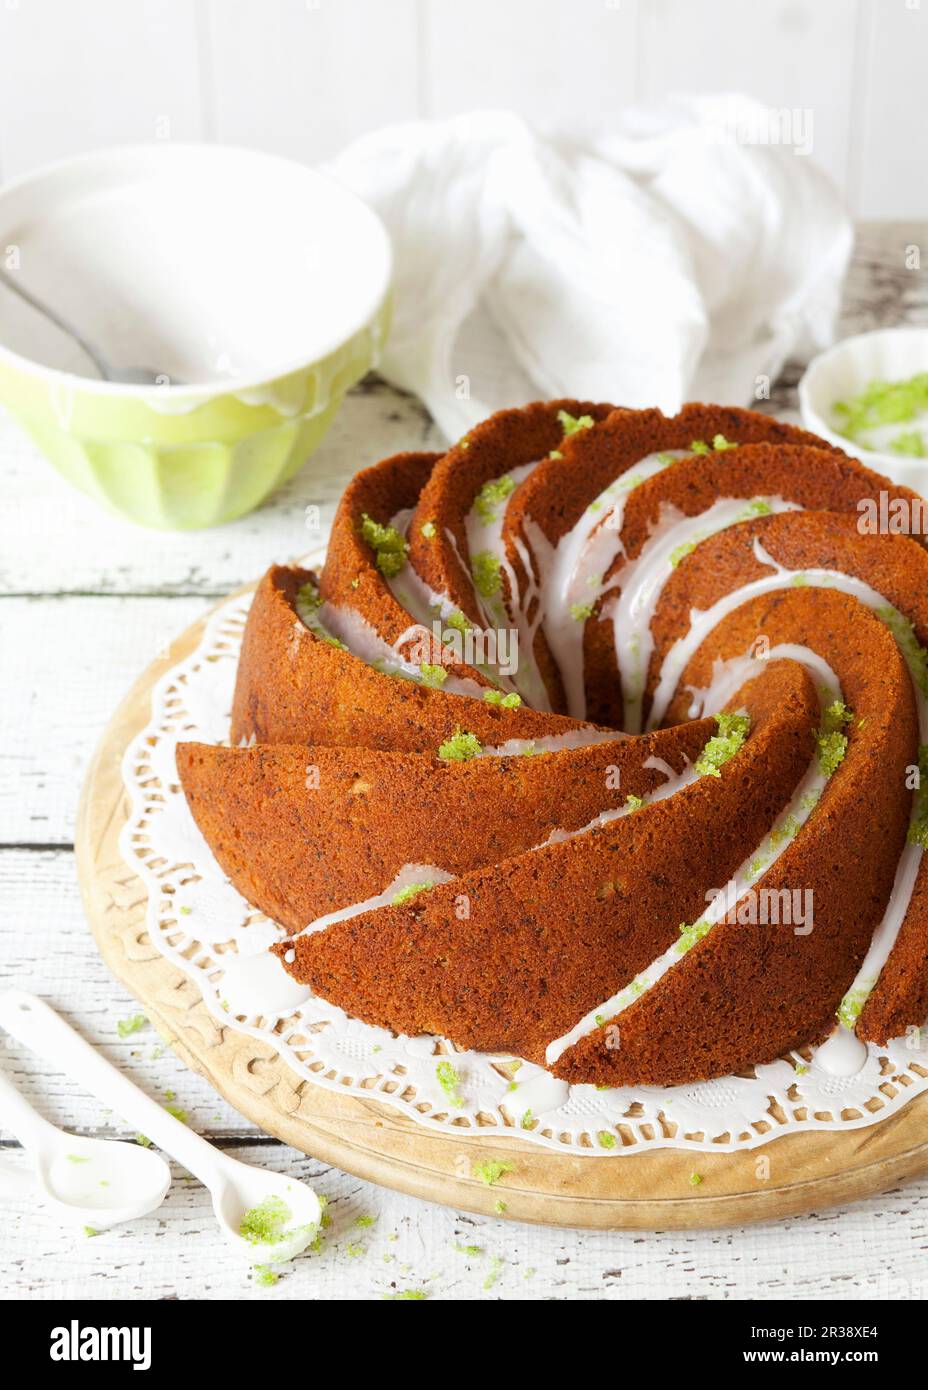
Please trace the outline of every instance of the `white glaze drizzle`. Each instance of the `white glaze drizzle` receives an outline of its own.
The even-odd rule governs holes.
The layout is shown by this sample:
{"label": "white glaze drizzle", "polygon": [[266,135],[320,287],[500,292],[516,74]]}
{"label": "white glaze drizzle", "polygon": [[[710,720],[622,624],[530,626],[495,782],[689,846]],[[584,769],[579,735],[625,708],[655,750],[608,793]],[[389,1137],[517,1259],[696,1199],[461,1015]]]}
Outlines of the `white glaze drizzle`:
{"label": "white glaze drizzle", "polygon": [[645,456],[613,482],[589,504],[573,527],[553,545],[534,521],[528,517],[523,526],[535,563],[534,571],[523,561],[528,573],[536,572],[541,625],[560,672],[570,716],[584,719],[586,712],[583,652],[584,620],[573,617],[572,607],[592,606],[607,590],[604,577],[622,550],[621,533],[627,499],[634,489],[689,451],[669,450]]}
{"label": "white glaze drizzle", "polygon": [[[701,915],[700,920],[713,926],[725,917],[733,906],[781,856],[792,839],[811,814],[828,779],[820,769],[816,754],[770,831],[738,868],[722,895],[718,895]],[[687,953],[677,941],[609,999],[588,1012],[569,1032],[552,1041],[546,1049],[546,1062],[552,1066],[567,1049],[598,1028],[603,1020],[612,1021],[660,980]],[[771,649],[768,660],[787,659],[801,662],[813,670],[822,687],[820,694],[823,705],[841,698],[840,684],[830,666],[813,651],[795,644],[783,644]],[[741,685],[753,674],[759,674],[763,663],[746,657],[735,658]],[[731,678],[727,671],[719,673],[719,687],[727,689]],[[714,711],[713,690],[706,691],[706,706]]]}

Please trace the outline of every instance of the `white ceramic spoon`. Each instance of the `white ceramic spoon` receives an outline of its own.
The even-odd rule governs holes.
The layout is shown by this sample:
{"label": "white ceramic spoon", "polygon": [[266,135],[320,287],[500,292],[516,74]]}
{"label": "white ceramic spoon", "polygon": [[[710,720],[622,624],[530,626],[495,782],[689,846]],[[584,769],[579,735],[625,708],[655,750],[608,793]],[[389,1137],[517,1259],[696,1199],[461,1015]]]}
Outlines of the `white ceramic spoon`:
{"label": "white ceramic spoon", "polygon": [[0,1072],[0,1123],[9,1128],[29,1153],[34,1163],[36,1195],[65,1222],[102,1229],[149,1214],[160,1206],[171,1184],[170,1168],[159,1154],[129,1143],[79,1137],[58,1129],[34,1110],[8,1078]]}
{"label": "white ceramic spoon", "polygon": [[314,1239],[321,1216],[321,1206],[314,1191],[300,1181],[248,1165],[223,1154],[148,1097],[69,1026],[46,1002],[28,993],[12,989],[0,994],[0,1027],[70,1076],[194,1174],[210,1190],[215,1214],[225,1238],[253,1263],[264,1264],[292,1259]]}

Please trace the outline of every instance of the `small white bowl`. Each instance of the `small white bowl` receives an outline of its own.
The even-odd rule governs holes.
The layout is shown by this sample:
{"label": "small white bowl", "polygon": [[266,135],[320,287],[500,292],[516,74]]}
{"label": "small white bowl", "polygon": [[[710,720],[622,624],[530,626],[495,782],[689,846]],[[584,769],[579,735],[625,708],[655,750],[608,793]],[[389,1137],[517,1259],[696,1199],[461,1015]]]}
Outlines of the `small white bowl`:
{"label": "small white bowl", "polygon": [[917,458],[865,448],[842,435],[832,426],[834,402],[858,395],[872,380],[893,381],[904,380],[920,372],[928,372],[928,328],[891,328],[872,332],[845,339],[813,359],[799,383],[799,398],[802,420],[807,428],[875,470],[928,497],[928,458]]}

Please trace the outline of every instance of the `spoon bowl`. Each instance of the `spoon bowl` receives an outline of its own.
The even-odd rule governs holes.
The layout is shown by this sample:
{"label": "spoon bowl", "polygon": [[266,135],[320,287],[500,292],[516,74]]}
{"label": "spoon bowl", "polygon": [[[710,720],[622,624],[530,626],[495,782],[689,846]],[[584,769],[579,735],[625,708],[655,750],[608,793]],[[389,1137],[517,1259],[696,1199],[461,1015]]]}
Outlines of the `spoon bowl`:
{"label": "spoon bowl", "polygon": [[170,1169],[161,1155],[134,1144],[75,1136],[57,1128],[35,1111],[5,1074],[0,1074],[0,1121],[12,1130],[33,1159],[38,1196],[65,1222],[101,1229],[149,1214],[162,1204],[171,1183]]}
{"label": "spoon bowl", "polygon": [[279,1263],[295,1258],[312,1242],[318,1230],[322,1214],[321,1203],[313,1190],[297,1179],[259,1169],[224,1156],[219,1181],[212,1188],[213,1208],[224,1237],[252,1263]]}
{"label": "spoon bowl", "polygon": [[54,1151],[43,1152],[37,1161],[36,1184],[46,1204],[54,1206],[62,1218],[82,1225],[103,1229],[150,1214],[163,1203],[171,1182],[170,1168],[160,1154],[134,1143],[75,1137],[59,1131],[61,1142]]}

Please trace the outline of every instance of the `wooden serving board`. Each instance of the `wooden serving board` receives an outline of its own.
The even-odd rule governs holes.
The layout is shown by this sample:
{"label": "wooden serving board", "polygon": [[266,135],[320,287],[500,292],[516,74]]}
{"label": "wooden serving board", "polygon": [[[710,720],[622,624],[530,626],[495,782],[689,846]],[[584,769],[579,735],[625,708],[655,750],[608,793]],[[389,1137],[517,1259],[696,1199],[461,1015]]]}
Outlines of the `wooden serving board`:
{"label": "wooden serving board", "polygon": [[[229,1102],[263,1130],[302,1151],[366,1179],[460,1209],[491,1215],[502,1200],[507,1219],[571,1227],[646,1229],[713,1227],[771,1220],[861,1198],[928,1171],[928,1092],[876,1126],[838,1133],[812,1132],[786,1134],[758,1149],[731,1154],[668,1149],[602,1157],[574,1157],[494,1134],[442,1133],[426,1129],[386,1103],[328,1089],[299,1078],[268,1046],[213,1020],[194,984],[151,943],[145,925],[147,889],[121,857],[117,839],[129,813],[120,768],[123,751],[149,719],[152,688],[158,679],[193,650],[202,636],[204,621],[190,627],[141,676],[111,720],[89,768],[79,809],[76,838],[79,883],[95,940],[109,967],[139,1001],[159,1033],[191,1068],[206,1077]],[[473,1163],[495,1158],[514,1165],[492,1188],[473,1175]]]}

